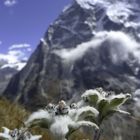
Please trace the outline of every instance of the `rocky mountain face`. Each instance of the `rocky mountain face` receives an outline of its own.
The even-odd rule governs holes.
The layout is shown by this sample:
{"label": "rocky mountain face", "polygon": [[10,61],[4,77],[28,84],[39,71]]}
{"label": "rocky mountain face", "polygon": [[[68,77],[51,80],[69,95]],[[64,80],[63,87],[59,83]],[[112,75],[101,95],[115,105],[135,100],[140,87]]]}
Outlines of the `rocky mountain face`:
{"label": "rocky mountain face", "polygon": [[0,69],[0,93],[1,95],[3,91],[4,91],[8,84],[13,75],[18,71],[12,68],[3,68],[5,69]]}
{"label": "rocky mountain face", "polygon": [[[77,45],[90,40],[93,36],[92,32],[95,27],[95,18],[93,10],[84,9],[80,7],[80,5],[75,2],[75,3],[71,5],[68,9],[61,13],[60,17],[51,25],[46,33],[44,38],[39,44],[37,48],[29,60],[25,68],[15,76],[12,79],[4,93],[4,96],[6,96],[13,100],[17,100],[26,104],[28,104],[43,103],[36,100],[44,99],[43,100],[47,99],[48,101],[63,98],[69,99],[74,95],[73,90],[76,90],[72,87],[74,86],[73,72],[69,71],[69,65],[65,65],[59,55],[55,54],[55,51],[60,50],[65,48],[69,49],[76,48]],[[89,20],[93,25],[90,25],[85,22]],[[32,101],[30,100],[32,97]]]}
{"label": "rocky mountain face", "polygon": [[9,82],[14,74],[15,74],[20,70],[26,65],[27,61],[23,60],[18,61],[20,62],[13,63],[9,63],[7,59],[3,58],[0,58],[0,95],[3,93]]}
{"label": "rocky mountain face", "polygon": [[[84,90],[97,87],[102,87],[107,90],[111,90],[116,91],[116,93],[124,92],[124,93],[128,92],[132,93],[133,97],[132,101],[125,108],[129,109],[133,114],[139,116],[139,107],[140,69],[140,18],[139,1],[125,0],[75,0],[70,6],[66,7],[60,15],[48,29],[44,37],[40,42],[37,48],[30,58],[26,66],[12,78],[3,94],[6,97],[14,101],[17,101],[25,105],[31,109],[43,106],[51,101],[56,102],[61,99],[70,100],[70,102],[77,100]],[[107,130],[114,140],[122,140],[126,139],[131,140],[136,140],[140,139],[140,135],[138,133],[138,124],[135,120],[126,118],[116,116],[108,124],[109,126]],[[134,131],[129,130],[131,126]],[[115,123],[116,128],[113,127]],[[121,133],[122,135],[117,135]]]}
{"label": "rocky mountain face", "polygon": [[0,59],[0,95],[1,95],[7,86],[9,82],[12,77],[17,71],[17,69],[9,67],[5,67],[3,66],[7,65],[7,61]]}
{"label": "rocky mountain face", "polygon": [[98,2],[94,0],[75,0],[69,7],[65,8],[56,21],[50,26],[45,34],[44,39],[41,40],[37,48],[31,57],[24,69],[14,76],[8,86],[3,95],[18,101],[25,103],[31,103],[30,98],[37,100],[38,97],[49,100],[53,100],[62,98],[69,99],[78,95],[86,89],[102,86],[106,89],[110,90],[112,89],[118,92],[123,91],[123,92],[134,91],[139,88],[139,42],[140,38],[139,31],[139,22],[137,22],[139,18],[139,11],[134,7],[137,3],[131,3],[128,1],[105,1],[99,0]]}

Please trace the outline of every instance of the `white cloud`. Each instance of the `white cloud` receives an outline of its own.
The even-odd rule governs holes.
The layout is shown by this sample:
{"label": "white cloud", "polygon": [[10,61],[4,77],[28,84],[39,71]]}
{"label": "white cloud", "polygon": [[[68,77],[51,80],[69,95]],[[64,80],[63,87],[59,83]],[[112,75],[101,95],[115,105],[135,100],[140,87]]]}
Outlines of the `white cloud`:
{"label": "white cloud", "polygon": [[9,47],[9,51],[5,54],[0,54],[0,59],[5,61],[8,63],[6,64],[1,68],[9,67],[7,66],[11,67],[15,67],[19,70],[23,68],[26,64],[26,62],[28,59],[32,50],[30,45],[28,44],[13,44],[13,45]]}
{"label": "white cloud", "polygon": [[4,60],[8,63],[12,63],[13,64],[18,62],[17,56],[15,56],[11,54],[7,53],[9,54],[0,54],[0,59],[3,60]]}
{"label": "white cloud", "polygon": [[25,55],[22,51],[18,50],[14,50],[16,51],[10,51],[6,54],[0,54],[0,59],[7,61],[9,64],[14,64],[20,62],[25,56]]}
{"label": "white cloud", "polygon": [[11,56],[13,56],[19,59],[22,59],[25,55],[25,53],[23,51],[19,50],[11,50],[13,51],[9,51],[8,54]]}
{"label": "white cloud", "polygon": [[20,49],[25,48],[30,49],[31,45],[29,44],[24,43],[22,44],[14,44],[11,46],[10,46],[9,50],[18,49]]}
{"label": "white cloud", "polygon": [[65,49],[54,51],[54,53],[61,57],[65,62],[74,62],[76,60],[81,58],[89,48],[93,48],[100,45],[102,42],[100,39],[92,39],[91,41],[83,43],[79,45],[75,48],[71,49]]}
{"label": "white cloud", "polygon": [[108,39],[110,42],[110,46],[112,46],[111,49],[112,59],[114,63],[119,63],[121,61],[128,60],[131,52],[131,54],[133,54],[136,59],[140,60],[140,44],[132,37],[122,32],[110,32],[108,35]]}
{"label": "white cloud", "polygon": [[63,49],[54,51],[54,53],[61,57],[65,63],[73,62],[77,60],[78,59],[82,58],[90,48],[96,49],[97,53],[101,53],[99,52],[98,52],[105,44],[106,42],[109,47],[111,58],[113,63],[118,63],[123,61],[129,59],[130,53],[134,55],[133,56],[140,60],[140,44],[133,38],[129,35],[119,31],[117,32],[113,31],[107,32],[103,31],[103,32],[96,33],[95,37],[89,41],[81,44],[76,47],[77,48],[67,49]]}
{"label": "white cloud", "polygon": [[30,52],[33,50],[31,48],[27,48],[27,51]]}
{"label": "white cloud", "polygon": [[8,7],[15,6],[13,5],[17,4],[17,0],[4,0],[4,5]]}

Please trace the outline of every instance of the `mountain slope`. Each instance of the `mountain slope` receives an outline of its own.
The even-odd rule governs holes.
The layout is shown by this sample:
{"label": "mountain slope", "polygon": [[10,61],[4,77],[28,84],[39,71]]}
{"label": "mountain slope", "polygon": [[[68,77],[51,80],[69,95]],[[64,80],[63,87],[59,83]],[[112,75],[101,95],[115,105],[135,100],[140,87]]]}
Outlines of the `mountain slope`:
{"label": "mountain slope", "polygon": [[[111,18],[108,9],[114,6],[115,8],[119,1],[114,2],[110,1],[110,3],[107,1],[103,2],[102,0],[98,1],[92,0],[82,1],[78,0],[73,2],[70,6],[61,13],[59,17],[49,28],[44,37],[44,40],[41,41],[36,50],[31,57],[26,67],[13,78],[10,83],[4,94],[6,96],[13,99],[20,100],[25,103],[29,103],[31,97],[36,100],[40,96],[44,97],[49,100],[53,100],[56,96],[58,100],[61,98],[69,99],[73,97],[73,95],[79,94],[86,89],[93,88],[98,86],[102,86],[107,89],[114,89],[118,91],[133,91],[139,87],[139,62],[138,58],[139,52],[139,42],[138,26],[136,30],[132,25],[128,28],[124,25],[127,23],[121,20],[121,23]],[[138,19],[137,9],[123,4],[125,6],[123,15],[127,17],[127,22],[135,22],[134,18]],[[114,16],[118,17],[117,16],[118,12],[114,12]],[[48,94],[51,90],[52,94]],[[122,18],[122,15],[119,15],[119,17]],[[134,17],[132,18],[132,13]],[[128,20],[132,19],[132,21]]]}
{"label": "mountain slope", "polygon": [[[61,59],[59,56],[54,54],[53,50],[56,50],[63,47],[64,46],[66,46],[66,48],[76,47],[76,45],[81,43],[82,41],[86,41],[90,40],[93,35],[92,34],[92,30],[90,26],[84,22],[88,20],[89,18],[92,22],[95,20],[93,14],[87,11],[89,10],[87,10],[82,9],[78,4],[74,4],[67,8],[71,10],[67,10],[61,14],[59,18],[55,21],[53,25],[50,26],[44,38],[45,38],[45,42],[41,41],[39,45],[34,53],[31,57],[26,67],[14,77],[13,78],[9,84],[9,85],[4,94],[6,96],[10,98],[12,98],[18,100],[22,100],[25,104],[25,102],[30,103],[28,100],[32,97],[32,101],[33,100],[35,95],[35,100],[38,100],[38,96],[42,96],[43,98],[42,99],[46,98],[50,98],[52,101],[52,97],[46,94],[46,93],[51,91],[54,96],[59,95],[62,89],[59,89],[64,86],[60,84],[64,84],[70,80],[65,79],[67,80],[66,81],[62,78],[60,78],[65,76],[65,74],[62,74],[63,66]],[[72,15],[76,15],[75,17],[71,18],[68,17]],[[57,85],[54,89],[53,86],[55,84]],[[77,21],[80,21],[80,25],[79,27],[79,22]],[[71,23],[73,27],[69,24]],[[55,91],[52,91],[52,87],[53,89]],[[12,88],[15,87],[16,85],[16,88]],[[34,100],[33,103],[34,105]]]}
{"label": "mountain slope", "polygon": [[[12,58],[9,56],[7,56],[3,54],[1,54],[0,61],[0,94],[4,91],[13,75],[15,74],[25,66],[27,62],[26,60],[20,60],[16,59],[18,60],[14,62],[12,62]],[[11,59],[11,63],[10,61]],[[5,56],[7,57],[4,57]]]}
{"label": "mountain slope", "polygon": [[[102,87],[107,90],[113,90],[117,93],[122,92],[131,92],[135,97],[130,106],[133,114],[134,105],[136,100],[137,107],[140,108],[138,103],[139,99],[137,92],[140,87],[140,20],[139,1],[123,0],[124,1],[116,0],[115,1],[109,0],[75,0],[70,6],[66,8],[48,29],[44,37],[40,42],[37,48],[30,58],[26,66],[12,78],[8,86],[4,92],[3,95],[11,100],[20,102],[27,106],[28,108],[33,109],[43,106],[51,101],[56,102],[61,99],[70,100],[71,102],[77,100],[83,91],[87,89],[103,86]],[[136,130],[137,123],[132,126],[135,131],[132,135],[129,139],[130,140],[140,139],[140,137]],[[126,134],[122,135],[122,139],[127,139],[128,137],[127,133],[128,129],[123,127],[118,131],[122,131]],[[119,124],[123,117],[115,119]],[[114,129],[110,126],[107,130],[114,130],[115,136],[117,135]],[[128,127],[130,124],[128,120]]]}
{"label": "mountain slope", "polygon": [[17,71],[17,70],[10,68],[3,68],[5,69],[0,69],[0,94],[4,91],[8,84],[8,83],[12,77]]}

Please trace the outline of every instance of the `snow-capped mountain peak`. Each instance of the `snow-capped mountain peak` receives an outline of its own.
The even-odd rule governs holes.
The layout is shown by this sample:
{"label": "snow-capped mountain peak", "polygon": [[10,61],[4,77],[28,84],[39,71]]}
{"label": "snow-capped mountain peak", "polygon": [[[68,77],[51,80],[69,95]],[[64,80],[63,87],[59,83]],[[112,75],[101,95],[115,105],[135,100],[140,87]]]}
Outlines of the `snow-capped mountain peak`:
{"label": "snow-capped mountain peak", "polygon": [[19,56],[8,54],[0,54],[0,69],[9,68],[7,67],[12,68],[19,71],[20,70],[26,65],[28,59],[26,58],[21,58],[23,59],[19,58]]}
{"label": "snow-capped mountain peak", "polygon": [[93,9],[94,4],[96,4],[96,0],[75,0],[82,8],[87,9]]}
{"label": "snow-capped mountain peak", "polygon": [[25,66],[29,56],[30,56],[31,50],[31,48],[29,44],[24,43],[22,44],[15,44],[9,47],[8,52],[6,53],[0,53],[0,69],[3,69],[8,67],[11,68],[15,69],[19,71],[20,70]]}
{"label": "snow-capped mountain peak", "polygon": [[[140,24],[137,22],[140,22],[140,12],[139,8],[140,6],[137,0],[105,0],[74,0],[84,9],[92,9],[90,10],[97,9],[98,11],[103,10],[104,12],[105,13],[101,16],[105,15],[107,15],[110,20],[116,23],[123,24],[124,24],[125,27],[129,27],[134,26],[132,27],[140,26]],[[101,18],[103,17],[99,17]]]}
{"label": "snow-capped mountain peak", "polygon": [[0,69],[9,68],[7,67],[15,69],[19,71],[26,65],[26,62],[16,62],[18,63],[14,63],[4,64],[4,65],[0,67]]}

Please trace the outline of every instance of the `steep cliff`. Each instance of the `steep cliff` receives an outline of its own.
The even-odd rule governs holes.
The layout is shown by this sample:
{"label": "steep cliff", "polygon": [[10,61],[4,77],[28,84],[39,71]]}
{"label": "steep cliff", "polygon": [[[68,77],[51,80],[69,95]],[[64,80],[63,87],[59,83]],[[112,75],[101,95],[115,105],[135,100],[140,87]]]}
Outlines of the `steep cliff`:
{"label": "steep cliff", "polygon": [[29,103],[30,98],[34,99],[38,99],[38,96],[45,98],[48,100],[59,99],[61,98],[70,99],[74,96],[79,94],[86,89],[102,86],[107,89],[112,89],[118,91],[135,91],[139,86],[139,28],[139,15],[138,4],[135,8],[136,3],[131,3],[128,1],[107,1],[83,0],[85,1],[75,0],[70,6],[66,8],[48,29],[44,37],[31,57],[25,68],[15,76],[12,79],[4,93],[4,95],[13,99],[19,100],[24,103]]}
{"label": "steep cliff", "polygon": [[[45,105],[48,101],[56,102],[61,99],[76,101],[80,94],[87,89],[98,87],[102,87],[108,90],[113,90],[117,93],[124,92],[124,93],[128,92],[132,93],[134,97],[132,103],[128,106],[131,106],[130,111],[135,114],[139,108],[139,101],[140,75],[140,9],[139,1],[123,0],[75,0],[69,7],[65,8],[60,15],[48,29],[43,38],[40,42],[37,48],[30,58],[24,69],[15,75],[10,82],[3,95],[10,99],[24,104],[29,108],[37,108]],[[121,139],[138,140],[140,137],[136,130],[138,126],[137,122],[133,123],[132,127],[135,131],[131,133],[131,137],[127,135],[128,128],[130,124],[130,122],[126,120],[125,124],[128,124],[127,129],[122,126],[121,132],[125,132],[121,135]],[[107,130],[113,129],[115,134],[114,125]],[[135,108],[134,104],[138,105]]]}

